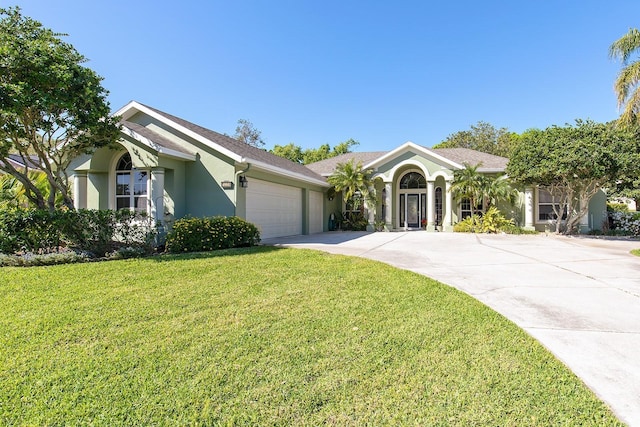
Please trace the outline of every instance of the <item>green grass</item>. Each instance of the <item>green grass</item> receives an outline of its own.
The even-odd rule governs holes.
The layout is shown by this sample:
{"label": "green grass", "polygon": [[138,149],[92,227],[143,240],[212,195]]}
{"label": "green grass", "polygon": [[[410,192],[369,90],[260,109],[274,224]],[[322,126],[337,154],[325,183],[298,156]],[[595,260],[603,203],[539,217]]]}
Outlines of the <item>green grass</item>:
{"label": "green grass", "polygon": [[608,409],[563,365],[515,325],[468,296],[422,276],[368,260],[293,249],[252,248],[195,256],[180,256],[31,268],[4,268],[0,270],[0,425],[385,425],[541,425],[620,425]]}
{"label": "green grass", "polygon": [[636,256],[640,256],[640,249],[633,249],[635,250],[631,250],[631,254],[635,255]]}

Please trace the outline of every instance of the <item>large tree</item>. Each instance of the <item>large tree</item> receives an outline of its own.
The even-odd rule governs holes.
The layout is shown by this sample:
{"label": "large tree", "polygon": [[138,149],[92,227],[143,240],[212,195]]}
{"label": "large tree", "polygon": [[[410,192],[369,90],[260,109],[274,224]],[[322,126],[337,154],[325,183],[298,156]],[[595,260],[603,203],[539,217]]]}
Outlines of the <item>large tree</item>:
{"label": "large tree", "polygon": [[[69,44],[61,40],[62,35],[43,27],[41,23],[22,15],[19,8],[0,9],[0,169],[13,176],[22,184],[26,196],[36,207],[54,209],[57,194],[61,195],[64,205],[73,209],[73,201],[67,170],[72,160],[79,155],[113,143],[119,136],[117,120],[109,115],[108,93],[101,85],[102,78],[90,69],[82,66],[87,60]],[[30,173],[35,168],[46,175],[50,190],[47,194],[32,181]],[[7,160],[10,153],[21,155],[27,168],[16,168]],[[28,156],[35,156],[36,160],[32,162],[28,160]]]}
{"label": "large tree", "polygon": [[640,60],[637,59],[631,60],[632,56],[640,52],[640,31],[632,27],[628,32],[610,46],[609,51],[609,57],[616,59],[620,59],[623,65],[622,69],[618,75],[614,85],[614,89],[616,93],[619,107],[623,108],[620,118],[620,122],[625,125],[634,124],[638,122],[638,117],[640,110]]}
{"label": "large tree", "polygon": [[589,202],[595,193],[610,182],[615,181],[623,165],[624,158],[629,155],[627,138],[621,129],[609,124],[603,124],[590,121],[577,120],[575,125],[553,126],[543,130],[532,129],[523,133],[510,158],[507,168],[508,175],[517,182],[526,186],[539,186],[549,192],[555,217],[564,220],[556,220],[556,232],[572,233],[588,210]]}
{"label": "large tree", "polygon": [[259,148],[263,147],[265,144],[264,140],[262,139],[261,132],[255,127],[251,121],[244,119],[238,119],[237,126],[233,138],[252,146]]}
{"label": "large tree", "polygon": [[450,135],[443,141],[433,146],[433,148],[467,148],[491,154],[508,157],[511,147],[517,139],[518,135],[509,131],[505,128],[498,129],[486,122],[480,121],[475,125],[472,125],[470,130],[459,131]]}
{"label": "large tree", "polygon": [[300,146],[290,143],[283,146],[279,145],[275,145],[271,152],[276,155],[283,157],[295,162],[303,164],[308,164],[334,157],[343,154],[351,152],[351,148],[359,144],[359,142],[353,139],[349,139],[337,145],[332,150],[329,144],[324,144],[317,148],[311,148],[303,150]]}

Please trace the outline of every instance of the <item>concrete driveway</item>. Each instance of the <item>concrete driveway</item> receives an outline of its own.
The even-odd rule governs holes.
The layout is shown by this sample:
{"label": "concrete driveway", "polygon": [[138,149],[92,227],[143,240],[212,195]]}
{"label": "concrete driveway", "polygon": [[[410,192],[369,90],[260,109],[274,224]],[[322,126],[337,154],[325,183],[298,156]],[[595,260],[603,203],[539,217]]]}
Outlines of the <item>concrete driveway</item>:
{"label": "concrete driveway", "polygon": [[558,357],[604,401],[608,404],[621,420],[633,426],[640,426],[640,258],[630,255],[629,250],[640,247],[640,242],[598,239],[585,237],[482,235],[454,233],[430,233],[415,231],[390,233],[335,232],[266,240],[265,244],[312,249],[373,259],[425,275],[464,291],[516,323]]}

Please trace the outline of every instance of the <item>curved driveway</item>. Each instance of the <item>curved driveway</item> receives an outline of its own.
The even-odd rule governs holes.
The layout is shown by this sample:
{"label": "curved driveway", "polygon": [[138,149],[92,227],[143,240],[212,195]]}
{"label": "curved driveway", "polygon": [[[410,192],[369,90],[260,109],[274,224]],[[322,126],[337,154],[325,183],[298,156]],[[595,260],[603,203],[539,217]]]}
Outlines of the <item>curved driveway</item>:
{"label": "curved driveway", "polygon": [[590,387],[601,399],[607,403],[621,420],[633,426],[640,426],[640,258],[630,255],[629,250],[640,247],[640,242],[597,239],[585,237],[478,235],[454,233],[399,232],[387,233],[332,232],[319,234],[266,240],[265,244],[316,249],[328,252],[363,257],[380,261],[425,275],[464,291],[516,323],[550,350]]}

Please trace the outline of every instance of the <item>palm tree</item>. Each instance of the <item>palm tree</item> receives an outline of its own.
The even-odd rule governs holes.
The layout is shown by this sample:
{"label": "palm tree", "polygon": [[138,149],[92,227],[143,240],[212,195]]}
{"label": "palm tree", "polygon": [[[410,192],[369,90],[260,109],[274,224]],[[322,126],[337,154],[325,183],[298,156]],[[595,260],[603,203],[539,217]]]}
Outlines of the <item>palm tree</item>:
{"label": "palm tree", "polygon": [[505,176],[498,176],[500,177],[487,178],[487,184],[483,196],[489,205],[497,206],[498,202],[505,200],[511,205],[515,205],[519,194],[518,190],[512,186],[510,180]]}
{"label": "palm tree", "polygon": [[336,168],[333,174],[326,179],[334,187],[336,192],[342,192],[345,204],[351,204],[354,210],[364,211],[363,201],[369,204],[375,203],[375,195],[371,190],[373,186],[373,182],[371,179],[371,170],[363,170],[363,166],[361,162],[355,163],[353,159],[345,163],[339,163]]}
{"label": "palm tree", "polygon": [[614,89],[617,95],[618,104],[619,108],[625,106],[619,120],[623,125],[629,125],[637,122],[640,111],[640,60],[629,61],[632,54],[637,53],[640,49],[640,31],[632,27],[628,32],[610,46],[609,51],[609,56],[614,59],[620,59],[623,65],[614,85]]}
{"label": "palm tree", "polygon": [[454,171],[454,177],[451,186],[451,193],[455,200],[459,202],[463,199],[468,199],[471,206],[471,216],[474,216],[476,208],[481,201],[483,196],[486,192],[488,185],[486,177],[478,172],[478,169],[481,164],[476,164],[475,166],[465,163],[463,169]]}

